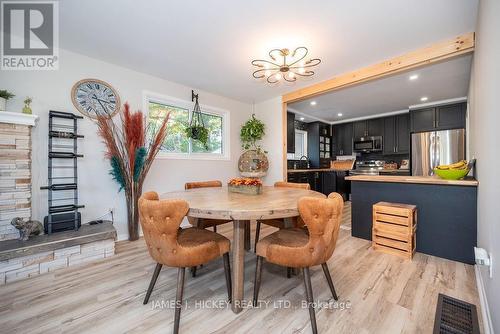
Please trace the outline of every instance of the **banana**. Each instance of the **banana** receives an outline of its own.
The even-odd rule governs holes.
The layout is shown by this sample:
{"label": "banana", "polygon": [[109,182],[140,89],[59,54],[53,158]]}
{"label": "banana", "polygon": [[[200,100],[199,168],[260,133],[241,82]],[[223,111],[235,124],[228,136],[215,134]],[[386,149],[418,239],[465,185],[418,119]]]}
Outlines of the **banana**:
{"label": "banana", "polygon": [[467,169],[467,161],[465,160],[461,160],[461,161],[453,163],[454,164],[444,165],[440,165],[436,167],[437,169],[444,170],[460,170]]}

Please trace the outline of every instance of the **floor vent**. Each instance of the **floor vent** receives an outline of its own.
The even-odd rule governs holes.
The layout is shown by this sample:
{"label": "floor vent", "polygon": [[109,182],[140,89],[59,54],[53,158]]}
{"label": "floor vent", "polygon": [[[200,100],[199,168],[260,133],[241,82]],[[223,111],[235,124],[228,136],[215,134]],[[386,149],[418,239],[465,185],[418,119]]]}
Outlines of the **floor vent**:
{"label": "floor vent", "polygon": [[434,334],[440,333],[443,334],[480,334],[476,306],[471,304],[439,293],[434,328]]}

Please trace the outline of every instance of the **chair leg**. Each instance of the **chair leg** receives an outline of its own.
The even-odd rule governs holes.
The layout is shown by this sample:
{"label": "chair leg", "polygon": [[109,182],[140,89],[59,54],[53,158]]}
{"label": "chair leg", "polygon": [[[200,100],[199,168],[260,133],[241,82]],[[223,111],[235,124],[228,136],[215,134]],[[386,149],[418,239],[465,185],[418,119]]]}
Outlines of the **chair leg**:
{"label": "chair leg", "polygon": [[229,252],[224,254],[223,253],[223,258],[225,275],[228,298],[229,303],[233,302],[232,301],[232,284],[231,273],[229,256]]}
{"label": "chair leg", "polygon": [[217,232],[217,227],[215,224],[213,227],[213,232],[217,233],[215,232]]}
{"label": "chair leg", "polygon": [[191,275],[193,278],[197,276],[196,275],[197,267],[195,266],[191,267],[190,266]]}
{"label": "chair leg", "polygon": [[307,268],[303,268],[303,272],[305,288],[309,311],[312,330],[313,334],[317,334],[317,327],[315,314],[313,294],[311,284],[309,268],[305,267]]}
{"label": "chair leg", "polygon": [[255,236],[254,251],[255,254],[256,252],[256,247],[259,240],[260,234],[261,222],[259,221],[257,221]]}
{"label": "chair leg", "polygon": [[331,278],[330,272],[328,268],[327,264],[326,262],[322,264],[322,267],[327,281],[331,291],[333,297],[336,302],[338,299],[337,293],[336,293],[333,282]]}
{"label": "chair leg", "polygon": [[257,305],[259,291],[261,283],[262,269],[263,257],[259,256],[257,256],[256,264],[256,268],[254,286],[253,305]]}
{"label": "chair leg", "polygon": [[182,306],[183,291],[184,287],[185,268],[179,268],[178,271],[177,288],[175,309],[174,324],[174,328],[173,333],[176,334],[179,332],[180,315]]}
{"label": "chair leg", "polygon": [[292,274],[292,269],[291,267],[287,267],[287,278],[291,278]]}
{"label": "chair leg", "polygon": [[246,222],[244,230],[244,246],[245,250],[249,251],[251,248],[251,234],[250,221]]}
{"label": "chair leg", "polygon": [[151,280],[143,303],[145,306],[148,302],[153,289],[158,277],[162,267],[162,264],[158,263],[157,263]]}

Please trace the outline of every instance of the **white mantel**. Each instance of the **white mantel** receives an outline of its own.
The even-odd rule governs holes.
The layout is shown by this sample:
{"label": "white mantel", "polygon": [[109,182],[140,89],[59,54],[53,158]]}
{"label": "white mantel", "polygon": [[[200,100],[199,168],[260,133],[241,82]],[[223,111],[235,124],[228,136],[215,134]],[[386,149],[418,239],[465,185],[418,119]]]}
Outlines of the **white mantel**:
{"label": "white mantel", "polygon": [[31,126],[35,126],[38,119],[38,116],[34,115],[4,111],[0,111],[0,123],[14,124]]}

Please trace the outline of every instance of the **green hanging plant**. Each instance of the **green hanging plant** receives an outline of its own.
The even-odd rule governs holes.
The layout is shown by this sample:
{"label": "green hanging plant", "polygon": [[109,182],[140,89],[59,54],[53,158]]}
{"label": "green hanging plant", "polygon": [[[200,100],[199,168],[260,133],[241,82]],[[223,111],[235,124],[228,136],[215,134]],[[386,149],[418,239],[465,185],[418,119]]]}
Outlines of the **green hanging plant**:
{"label": "green hanging plant", "polygon": [[195,105],[193,109],[192,114],[191,120],[189,125],[185,131],[187,137],[197,141],[201,142],[206,150],[208,150],[209,130],[205,127],[200,106],[198,100],[198,94],[196,94],[192,90],[192,101],[195,101]]}
{"label": "green hanging plant", "polygon": [[[240,134],[240,138],[242,143],[242,147],[246,150],[250,149],[254,149],[261,152],[262,149],[260,145],[257,145],[257,141],[262,140],[265,134],[265,124],[259,119],[255,118],[255,114],[252,114],[252,116],[241,128]],[[266,151],[263,152],[267,153]]]}
{"label": "green hanging plant", "polygon": [[205,149],[208,149],[208,143],[209,133],[208,129],[203,126],[199,126],[195,125],[196,126],[190,126],[185,129],[187,137],[200,142],[204,145]]}

